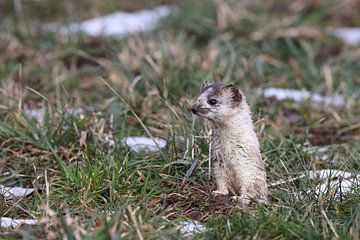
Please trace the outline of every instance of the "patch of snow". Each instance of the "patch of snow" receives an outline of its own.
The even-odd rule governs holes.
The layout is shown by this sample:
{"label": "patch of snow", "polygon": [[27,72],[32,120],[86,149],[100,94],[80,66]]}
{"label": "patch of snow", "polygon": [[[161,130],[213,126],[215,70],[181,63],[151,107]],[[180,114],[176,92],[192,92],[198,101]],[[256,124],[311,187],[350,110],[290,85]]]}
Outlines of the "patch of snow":
{"label": "patch of snow", "polygon": [[178,223],[182,226],[179,229],[179,230],[181,234],[196,233],[202,233],[206,232],[207,228],[205,226],[198,222],[193,220],[189,221],[182,221]]}
{"label": "patch of snow", "polygon": [[324,146],[320,147],[314,146],[309,147],[304,148],[304,150],[303,151],[309,154],[321,153],[325,153],[329,151],[329,146]]}
{"label": "patch of snow", "polygon": [[[25,107],[24,112],[28,117],[33,118],[42,124],[44,121],[45,113],[45,109],[43,108],[26,108]],[[73,116],[79,116],[81,120],[82,119],[84,118],[84,110],[81,108],[67,108],[66,113],[67,113]]]}
{"label": "patch of snow", "polygon": [[319,170],[313,171],[314,170],[307,171],[301,174],[300,176],[303,177],[307,177],[311,179],[321,179],[326,180],[330,178],[345,178],[343,179],[355,178],[359,180],[360,182],[360,174],[357,174],[350,172],[340,170],[332,169],[321,169],[323,170]]}
{"label": "patch of snow", "polygon": [[317,93],[313,93],[308,91],[302,90],[287,89],[277,88],[266,88],[264,89],[257,89],[256,92],[258,95],[263,94],[266,98],[270,98],[273,97],[280,101],[283,100],[288,100],[286,99],[292,100],[296,102],[301,102],[310,100],[311,101],[317,104],[331,105],[336,106],[343,106],[346,104],[346,100],[344,96],[340,95],[327,96],[323,96]]}
{"label": "patch of snow", "polygon": [[346,43],[353,46],[356,46],[360,44],[360,27],[347,27],[343,28],[333,28],[328,30],[328,33],[342,40]]}
{"label": "patch of snow", "polygon": [[336,191],[335,195],[335,199],[336,199],[340,198],[340,194],[349,193],[353,192],[353,191],[355,188],[354,181],[345,179],[339,180],[341,179],[337,179],[328,182],[322,183],[316,187],[316,193],[321,196],[322,195],[327,193],[328,192],[332,191]]}
{"label": "patch of snow", "polygon": [[306,147],[302,150],[306,153],[315,157],[316,157],[317,160],[326,161],[328,161],[332,163],[337,163],[338,161],[334,159],[332,160],[330,160],[329,152],[330,150],[330,146],[324,146],[320,147],[316,146],[309,146],[311,147]]}
{"label": "patch of snow", "polygon": [[[301,174],[300,177],[307,177],[311,179],[319,179],[323,181],[315,187],[315,193],[319,196],[323,196],[328,193],[333,193],[336,201],[340,200],[343,194],[350,193],[354,193],[356,189],[360,186],[360,174],[344,171],[332,169],[322,169],[324,170],[311,171],[307,171]],[[310,189],[305,192],[310,193],[312,192]],[[301,194],[297,193],[298,196],[301,197]]]}
{"label": "patch of snow", "polygon": [[39,123],[43,123],[44,119],[45,112],[44,108],[36,108],[32,109],[26,108],[25,107],[24,112],[28,117],[36,119]]}
{"label": "patch of snow", "polygon": [[32,188],[13,187],[12,188],[3,186],[4,185],[0,185],[0,195],[1,195],[7,198],[16,197],[24,197],[30,195],[33,191],[34,193],[34,189]]}
{"label": "patch of snow", "polygon": [[5,217],[1,217],[0,220],[0,226],[4,228],[8,228],[9,227],[15,228],[20,224],[24,224],[33,225],[37,223],[37,220],[23,219],[16,219]]}
{"label": "patch of snow", "polygon": [[155,152],[159,151],[166,146],[167,142],[163,139],[158,138],[138,137],[134,136],[130,136],[123,139],[122,138],[122,143],[126,144],[131,150],[137,153],[142,152]]}
{"label": "patch of snow", "polygon": [[60,34],[65,35],[78,32],[82,32],[92,36],[115,36],[122,37],[133,33],[145,31],[149,31],[154,30],[161,19],[169,16],[172,12],[172,7],[163,5],[149,10],[143,10],[131,13],[128,12],[118,11],[108,15],[87,20],[77,23],[72,23],[64,26],[54,23],[45,25],[45,30],[52,31],[58,31]]}

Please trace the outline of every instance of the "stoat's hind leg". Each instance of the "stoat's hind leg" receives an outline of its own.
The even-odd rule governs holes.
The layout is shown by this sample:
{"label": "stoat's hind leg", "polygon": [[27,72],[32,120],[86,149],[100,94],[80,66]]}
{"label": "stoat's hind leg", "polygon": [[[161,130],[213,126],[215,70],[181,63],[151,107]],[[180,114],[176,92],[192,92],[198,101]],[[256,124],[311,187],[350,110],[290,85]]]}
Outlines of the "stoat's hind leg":
{"label": "stoat's hind leg", "polygon": [[261,198],[255,199],[256,198],[252,199],[251,199],[247,197],[241,196],[231,196],[231,200],[239,203],[243,205],[249,205],[252,200],[255,202],[261,203],[266,205],[268,204],[268,200],[266,199]]}
{"label": "stoat's hind leg", "polygon": [[228,183],[226,177],[226,172],[223,164],[219,161],[215,161],[214,164],[214,175],[217,187],[217,190],[211,192],[214,194],[219,195],[227,195],[229,194]]}
{"label": "stoat's hind leg", "polygon": [[231,196],[231,200],[232,200],[239,203],[243,205],[248,205],[250,203],[250,199],[246,197],[242,196],[238,196],[234,195],[236,196]]}
{"label": "stoat's hind leg", "polygon": [[235,196],[232,199],[242,203],[243,204],[247,205],[252,201],[258,202],[261,203],[267,203],[267,187],[266,182],[263,183],[258,181],[254,179],[250,181],[246,181],[242,182],[240,193],[240,196]]}

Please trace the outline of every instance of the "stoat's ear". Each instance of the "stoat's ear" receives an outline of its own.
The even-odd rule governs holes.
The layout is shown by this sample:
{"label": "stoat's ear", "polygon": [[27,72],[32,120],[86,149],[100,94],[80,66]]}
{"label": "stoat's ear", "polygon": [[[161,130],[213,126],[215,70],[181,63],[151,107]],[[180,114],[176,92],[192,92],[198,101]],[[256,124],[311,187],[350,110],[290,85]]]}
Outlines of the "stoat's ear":
{"label": "stoat's ear", "polygon": [[201,91],[202,91],[207,87],[209,86],[209,83],[206,79],[202,84]]}
{"label": "stoat's ear", "polygon": [[230,85],[225,85],[223,88],[224,90],[229,92],[233,103],[238,104],[240,103],[242,99],[242,95],[239,89],[233,84],[228,84]]}

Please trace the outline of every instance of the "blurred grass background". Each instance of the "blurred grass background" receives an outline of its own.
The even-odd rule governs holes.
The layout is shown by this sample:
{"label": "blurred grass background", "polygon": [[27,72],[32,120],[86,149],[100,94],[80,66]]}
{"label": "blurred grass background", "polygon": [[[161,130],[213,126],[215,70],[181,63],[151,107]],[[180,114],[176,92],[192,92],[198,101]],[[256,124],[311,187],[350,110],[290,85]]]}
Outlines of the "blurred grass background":
{"label": "blurred grass background", "polygon": [[[215,198],[209,194],[212,184],[208,181],[207,168],[208,139],[201,121],[195,119],[188,110],[191,102],[196,96],[203,80],[236,83],[245,93],[251,106],[264,157],[267,161],[268,179],[270,183],[293,178],[305,170],[330,168],[359,173],[359,126],[360,54],[359,47],[351,46],[327,34],[327,27],[360,26],[359,12],[360,4],[357,0],[335,1],[223,1],[219,0],[197,1],[69,1],[1,1],[0,6],[0,132],[0,185],[35,187],[37,193],[14,202],[0,197],[0,215],[15,218],[33,218],[42,219],[43,224],[14,230],[0,229],[4,237],[65,237],[69,239],[92,238],[181,238],[257,238],[304,239],[325,238],[358,239],[360,222],[359,187],[354,183],[352,193],[344,194],[339,201],[336,197],[337,188],[320,195],[315,190],[318,182],[306,178],[271,187],[271,206],[245,209],[225,199]],[[50,22],[67,23],[79,21],[120,10],[133,11],[154,7],[160,4],[176,5],[177,14],[163,21],[155,32],[137,34],[121,39],[106,37],[91,37],[81,34],[67,36],[41,31],[43,25]],[[287,101],[281,102],[256,95],[255,88],[276,87],[302,89],[327,95],[342,94],[348,98],[346,106],[339,108]],[[110,147],[104,139],[109,136],[118,142],[125,136],[136,135],[146,136],[150,135],[167,139],[167,148],[157,154],[136,154],[120,144]],[[205,224],[210,231],[202,234],[183,236],[178,232],[178,220],[195,219]],[[303,151],[307,146],[330,145],[328,156],[336,162],[321,161],[319,156]],[[30,109],[42,109],[45,114],[40,122],[25,113]],[[69,114],[68,109],[82,109],[80,115]],[[112,85],[112,91],[103,81]],[[118,93],[125,101],[119,100]],[[305,197],[299,199],[298,193]]]}

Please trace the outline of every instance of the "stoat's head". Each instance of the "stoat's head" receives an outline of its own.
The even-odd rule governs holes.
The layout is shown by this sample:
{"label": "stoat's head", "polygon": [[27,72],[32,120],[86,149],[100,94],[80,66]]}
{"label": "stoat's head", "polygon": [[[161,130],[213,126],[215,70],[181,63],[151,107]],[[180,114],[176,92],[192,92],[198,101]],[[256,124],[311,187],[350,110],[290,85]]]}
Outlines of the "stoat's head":
{"label": "stoat's head", "polygon": [[225,85],[217,83],[211,84],[205,81],[201,90],[201,93],[195,101],[192,106],[192,112],[197,115],[216,122],[224,122],[228,119],[237,114],[241,111],[241,104],[244,100],[242,94],[238,88],[234,84]]}

